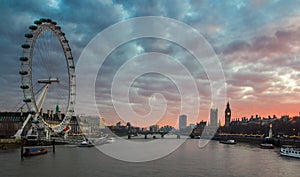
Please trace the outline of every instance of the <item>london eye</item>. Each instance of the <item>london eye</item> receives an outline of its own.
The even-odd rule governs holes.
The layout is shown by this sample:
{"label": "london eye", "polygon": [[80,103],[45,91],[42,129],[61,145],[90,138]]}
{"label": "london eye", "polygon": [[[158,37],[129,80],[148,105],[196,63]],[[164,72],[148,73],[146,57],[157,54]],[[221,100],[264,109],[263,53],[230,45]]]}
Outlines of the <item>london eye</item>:
{"label": "london eye", "polygon": [[[69,124],[71,119],[74,114],[75,96],[75,85],[76,79],[74,62],[71,49],[68,41],[64,32],[62,32],[61,27],[55,22],[50,19],[42,18],[41,19],[34,21],[34,25],[29,26],[29,32],[25,34],[25,43],[21,45],[23,50],[22,55],[19,59],[21,63],[21,69],[19,73],[21,76],[21,85],[20,87],[23,91],[24,98],[23,101],[27,106],[28,112],[28,117],[23,123],[22,128],[16,133],[15,137],[20,137],[24,135],[24,128],[27,124],[31,124],[32,128],[38,132],[43,132],[48,137],[53,134],[57,133],[61,134],[65,134],[70,128]],[[43,117],[43,111],[54,108],[58,104],[60,105],[65,116],[62,119],[59,124],[50,124],[45,121]]]}

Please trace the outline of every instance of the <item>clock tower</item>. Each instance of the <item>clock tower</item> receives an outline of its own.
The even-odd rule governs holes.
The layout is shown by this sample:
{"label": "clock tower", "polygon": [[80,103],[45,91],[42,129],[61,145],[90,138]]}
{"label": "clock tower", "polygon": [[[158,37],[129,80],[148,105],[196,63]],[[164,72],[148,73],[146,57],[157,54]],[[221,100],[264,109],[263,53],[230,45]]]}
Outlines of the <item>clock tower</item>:
{"label": "clock tower", "polygon": [[225,126],[229,126],[230,125],[231,115],[231,111],[229,102],[228,101],[227,106],[225,110]]}

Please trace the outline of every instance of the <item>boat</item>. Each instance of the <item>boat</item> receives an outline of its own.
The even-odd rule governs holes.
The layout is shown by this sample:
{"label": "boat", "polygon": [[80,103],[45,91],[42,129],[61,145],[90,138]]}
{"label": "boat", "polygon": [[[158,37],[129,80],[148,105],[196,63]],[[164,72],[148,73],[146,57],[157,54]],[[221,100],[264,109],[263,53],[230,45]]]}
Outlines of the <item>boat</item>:
{"label": "boat", "polygon": [[114,137],[110,137],[108,138],[107,139],[107,143],[111,143],[115,142],[115,138]]}
{"label": "boat", "polygon": [[236,141],[232,139],[227,139],[229,140],[220,140],[219,143],[226,144],[236,144]]}
{"label": "boat", "polygon": [[107,138],[105,135],[104,137],[96,138],[89,138],[89,140],[92,144],[96,146],[104,144],[106,144],[108,139]]}
{"label": "boat", "polygon": [[80,147],[93,147],[94,145],[90,142],[86,140],[84,140],[77,146]]}
{"label": "boat", "polygon": [[262,149],[274,149],[274,145],[270,143],[261,143],[260,146]]}
{"label": "boat", "polygon": [[280,155],[284,156],[293,157],[300,158],[300,147],[293,146],[289,145],[282,145],[280,151]]}
{"label": "boat", "polygon": [[26,140],[29,141],[38,141],[38,136],[36,135],[26,135]]}
{"label": "boat", "polygon": [[23,156],[33,156],[37,155],[46,154],[47,152],[47,150],[42,148],[25,148],[25,153],[24,151]]}

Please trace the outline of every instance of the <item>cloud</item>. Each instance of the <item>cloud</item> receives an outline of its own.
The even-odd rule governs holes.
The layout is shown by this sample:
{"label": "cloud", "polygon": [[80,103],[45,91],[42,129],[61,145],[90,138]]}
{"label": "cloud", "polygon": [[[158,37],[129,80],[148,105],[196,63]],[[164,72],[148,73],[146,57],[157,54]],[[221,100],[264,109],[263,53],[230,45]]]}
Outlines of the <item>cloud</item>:
{"label": "cloud", "polygon": [[[225,73],[228,87],[228,96],[234,107],[233,116],[239,116],[261,112],[265,114],[288,112],[293,114],[297,109],[295,105],[300,87],[298,79],[300,68],[299,52],[300,38],[300,23],[299,1],[288,2],[282,1],[224,1],[220,2],[206,1],[116,1],[109,0],[101,1],[71,1],[65,0],[57,1],[49,0],[48,2],[32,1],[2,1],[0,7],[2,14],[0,18],[1,56],[0,65],[1,69],[0,90],[1,102],[0,100],[1,110],[10,110],[22,100],[22,92],[19,88],[21,83],[19,74],[20,66],[19,58],[22,54],[21,44],[25,42],[24,34],[29,31],[28,26],[33,24],[34,20],[44,17],[54,19],[61,27],[69,41],[75,62],[77,61],[83,49],[93,37],[109,26],[129,18],[144,16],[163,16],[177,19],[197,29],[207,40],[218,55]],[[190,53],[174,43],[160,39],[147,38],[131,41],[120,46],[108,56],[100,70],[95,84],[97,103],[100,110],[108,117],[118,116],[113,112],[113,106],[111,102],[111,84],[116,73],[123,64],[132,58],[147,52],[156,52],[171,56],[186,67],[197,81],[198,90],[201,100],[201,118],[206,119],[209,111],[211,90],[209,81],[204,69]],[[131,101],[135,110],[145,112],[149,111],[147,106],[149,97],[158,92],[162,94],[169,101],[166,119],[178,118],[176,109],[180,98],[178,90],[171,81],[159,75],[149,74],[139,78],[134,82],[130,91],[131,95]],[[65,72],[65,68],[59,63],[51,63],[59,67],[50,70],[56,70],[58,75]],[[147,65],[133,61],[132,66],[141,69],[147,69]],[[46,76],[43,68],[36,68],[35,75]],[[59,95],[49,92],[50,100],[59,99]],[[176,78],[180,80],[185,80],[180,69]],[[161,68],[154,58],[149,63]],[[66,85],[56,86],[62,93]],[[99,67],[93,65],[94,61],[88,60],[90,67]],[[184,40],[188,40],[181,34],[177,35]],[[129,32],[120,30],[119,34],[125,34]],[[140,29],[147,28],[142,26],[133,26]],[[84,74],[89,75],[88,67]],[[89,110],[88,105],[84,109]]]}
{"label": "cloud", "polygon": [[[288,23],[286,28],[280,27],[272,29],[272,33],[262,35],[260,34],[246,40],[235,40],[230,43],[224,48],[221,56],[226,70],[226,75],[229,83],[228,92],[229,97],[234,98],[238,104],[246,105],[245,100],[250,104],[254,104],[259,106],[264,114],[268,111],[273,111],[278,114],[278,110],[275,111],[276,104],[281,104],[283,105],[294,104],[293,94],[297,98],[297,91],[299,87],[296,77],[299,73],[299,46],[299,28],[296,24],[291,27]],[[286,108],[285,113],[292,109]],[[282,108],[280,110],[284,112]]]}

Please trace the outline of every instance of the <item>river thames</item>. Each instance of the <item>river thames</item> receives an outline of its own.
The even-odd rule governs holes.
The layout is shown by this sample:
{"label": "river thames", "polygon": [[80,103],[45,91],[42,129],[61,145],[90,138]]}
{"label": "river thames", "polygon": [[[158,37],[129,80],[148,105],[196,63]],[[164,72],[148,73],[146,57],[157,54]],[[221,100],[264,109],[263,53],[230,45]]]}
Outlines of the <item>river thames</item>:
{"label": "river thames", "polygon": [[[21,159],[19,149],[0,152],[1,167],[0,172],[1,176],[6,177],[14,176],[15,177],[33,177],[37,176],[48,177],[82,177],[111,176],[118,177],[131,176],[129,177],[140,176],[168,176],[172,177],[199,176],[219,176],[238,177],[247,176],[251,177],[264,176],[277,176],[288,177],[299,176],[300,172],[300,159],[279,156],[279,148],[271,149],[260,149],[258,145],[252,145],[241,143],[234,145],[221,144],[216,141],[212,141],[203,148],[198,148],[198,140],[188,139],[185,143],[176,150],[167,156],[157,160],[139,163],[126,162],[114,159],[104,154],[95,148],[81,148],[74,146],[57,146],[55,154],[49,146],[47,154],[33,157],[28,157]],[[105,144],[101,146],[109,146],[109,144]]]}

